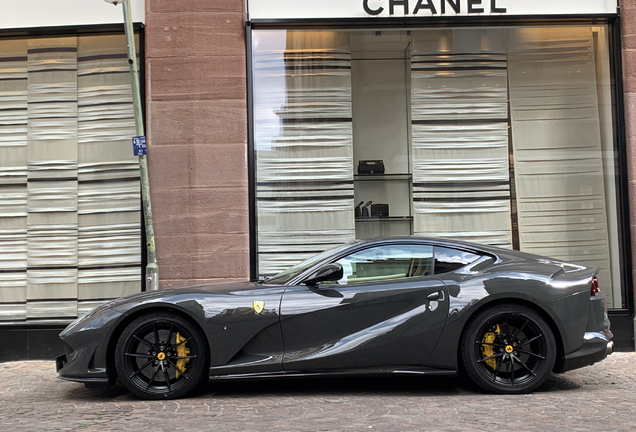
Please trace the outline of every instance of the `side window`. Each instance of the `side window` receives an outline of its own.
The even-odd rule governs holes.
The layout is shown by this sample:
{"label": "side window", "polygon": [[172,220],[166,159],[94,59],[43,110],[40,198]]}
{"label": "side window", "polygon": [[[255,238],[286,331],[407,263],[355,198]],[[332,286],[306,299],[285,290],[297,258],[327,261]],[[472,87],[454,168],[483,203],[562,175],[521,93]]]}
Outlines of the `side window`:
{"label": "side window", "polygon": [[477,260],[480,256],[472,253],[444,247],[435,247],[435,266],[434,270],[435,274],[440,274],[454,271]]}
{"label": "side window", "polygon": [[420,245],[389,245],[370,248],[352,254],[337,261],[343,266],[344,276],[338,283],[343,284],[361,283],[392,280],[404,278],[431,275],[433,271],[433,247]]}

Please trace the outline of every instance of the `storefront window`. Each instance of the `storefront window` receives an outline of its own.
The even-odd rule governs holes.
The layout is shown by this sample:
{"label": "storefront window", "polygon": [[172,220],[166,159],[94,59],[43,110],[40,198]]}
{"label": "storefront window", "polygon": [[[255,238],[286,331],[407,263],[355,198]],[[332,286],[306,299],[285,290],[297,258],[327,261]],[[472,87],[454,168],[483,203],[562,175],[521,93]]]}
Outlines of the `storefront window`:
{"label": "storefront window", "polygon": [[11,38],[0,40],[0,325],[67,323],[105,301],[141,291],[141,230],[139,166],[131,150],[130,139],[135,133],[131,86],[124,34],[59,37]]}
{"label": "storefront window", "polygon": [[318,252],[356,237],[410,234],[456,239],[520,250],[601,268],[598,277],[611,308],[623,308],[617,155],[607,26],[511,27],[390,30],[253,30],[254,143],[256,156],[258,242],[258,270],[263,276],[275,273]]}

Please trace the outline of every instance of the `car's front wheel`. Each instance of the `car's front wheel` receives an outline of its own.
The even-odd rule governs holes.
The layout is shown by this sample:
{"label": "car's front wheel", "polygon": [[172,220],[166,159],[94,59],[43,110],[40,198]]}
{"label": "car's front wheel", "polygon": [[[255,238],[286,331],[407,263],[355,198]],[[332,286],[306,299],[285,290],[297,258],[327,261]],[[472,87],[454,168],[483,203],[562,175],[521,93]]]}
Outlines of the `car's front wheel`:
{"label": "car's front wheel", "polygon": [[117,372],[123,385],[136,396],[146,399],[170,399],[182,397],[192,391],[202,380],[208,360],[208,354],[204,337],[199,328],[177,315],[167,312],[155,312],[141,316],[128,325],[119,338],[115,353],[115,363]]}
{"label": "car's front wheel", "polygon": [[461,341],[461,355],[467,375],[478,385],[489,392],[513,394],[527,393],[536,389],[548,379],[556,361],[556,345],[554,336],[548,324],[538,313],[529,308],[519,305],[497,305],[480,312],[469,321]]}

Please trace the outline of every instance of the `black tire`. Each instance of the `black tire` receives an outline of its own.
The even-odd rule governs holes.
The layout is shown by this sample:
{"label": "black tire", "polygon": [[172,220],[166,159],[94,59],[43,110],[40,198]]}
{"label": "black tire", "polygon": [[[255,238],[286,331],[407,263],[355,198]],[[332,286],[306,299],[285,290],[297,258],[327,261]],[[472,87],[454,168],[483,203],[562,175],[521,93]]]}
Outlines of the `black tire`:
{"label": "black tire", "polygon": [[519,305],[497,305],[480,312],[469,321],[462,336],[460,344],[461,356],[466,373],[475,384],[490,392],[504,394],[519,394],[532,392],[546,381],[550,375],[555,363],[557,354],[555,338],[548,324],[538,313],[527,307]]}
{"label": "black tire", "polygon": [[154,312],[142,316],[136,319],[125,328],[118,341],[115,353],[115,366],[122,384],[137,397],[145,399],[171,399],[183,397],[192,391],[202,380],[209,361],[209,356],[206,341],[200,329],[178,315],[167,312]]}

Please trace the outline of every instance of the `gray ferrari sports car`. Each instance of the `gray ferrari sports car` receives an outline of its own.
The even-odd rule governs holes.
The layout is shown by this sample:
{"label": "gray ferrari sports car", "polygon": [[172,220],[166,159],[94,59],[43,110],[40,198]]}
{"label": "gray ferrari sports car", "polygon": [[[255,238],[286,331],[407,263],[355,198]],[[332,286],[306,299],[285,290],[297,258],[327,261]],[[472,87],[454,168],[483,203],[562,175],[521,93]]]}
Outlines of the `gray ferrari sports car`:
{"label": "gray ferrari sports car", "polygon": [[510,394],[532,392],[554,372],[562,372],[601,361],[614,350],[603,297],[596,276],[598,269],[529,254],[466,243],[418,237],[390,237],[348,243],[318,255],[265,280],[202,285],[142,293],[103,304],[68,326],[61,334],[66,353],[56,359],[59,378],[93,385],[114,383],[118,377],[126,388],[138,397],[150,399],[184,397],[203,380],[369,374],[455,374],[461,371],[486,391]]}

